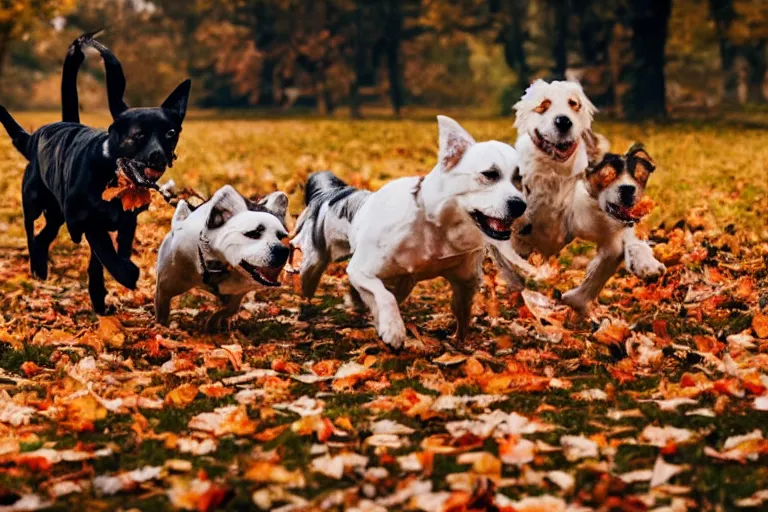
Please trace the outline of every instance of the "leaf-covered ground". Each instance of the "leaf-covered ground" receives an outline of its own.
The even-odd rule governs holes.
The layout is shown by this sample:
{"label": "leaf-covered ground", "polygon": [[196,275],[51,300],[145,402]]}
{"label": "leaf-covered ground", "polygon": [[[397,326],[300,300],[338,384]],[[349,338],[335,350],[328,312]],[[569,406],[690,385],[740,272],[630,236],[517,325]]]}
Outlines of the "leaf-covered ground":
{"label": "leaf-covered ground", "polygon": [[[143,269],[139,290],[131,292],[107,281],[116,315],[100,319],[90,311],[86,287],[87,249],[73,245],[63,231],[53,250],[51,276],[45,284],[30,279],[20,209],[21,158],[0,138],[0,510],[104,510],[125,509],[400,510],[717,510],[768,506],[768,137],[764,131],[733,125],[599,126],[619,150],[639,138],[660,165],[649,190],[658,205],[643,227],[669,271],[659,283],[646,284],[622,271],[610,281],[590,319],[578,319],[556,302],[561,293],[580,281],[593,248],[577,242],[552,263],[561,270],[553,281],[533,285],[523,294],[508,294],[491,269],[475,306],[476,319],[467,344],[454,345],[447,287],[441,280],[420,284],[402,309],[412,337],[403,353],[394,355],[379,344],[367,318],[345,309],[342,299],[346,285],[342,264],[332,268],[311,305],[287,287],[250,296],[228,333],[207,337],[199,327],[215,305],[204,292],[189,293],[176,303],[170,329],[154,326],[152,304],[156,250],[170,223],[172,208],[156,197],[149,213],[142,214],[134,258]],[[355,184],[377,188],[392,177],[428,172],[435,159],[436,129],[434,121],[218,120],[198,117],[185,123],[178,164],[169,175],[207,195],[226,182],[246,193],[265,193],[278,187],[289,192],[294,215],[302,209],[301,185],[310,171],[330,168]],[[464,123],[477,138],[513,139],[511,120],[475,120]],[[56,115],[20,115],[24,126],[38,126]],[[85,119],[103,126],[106,118]]]}

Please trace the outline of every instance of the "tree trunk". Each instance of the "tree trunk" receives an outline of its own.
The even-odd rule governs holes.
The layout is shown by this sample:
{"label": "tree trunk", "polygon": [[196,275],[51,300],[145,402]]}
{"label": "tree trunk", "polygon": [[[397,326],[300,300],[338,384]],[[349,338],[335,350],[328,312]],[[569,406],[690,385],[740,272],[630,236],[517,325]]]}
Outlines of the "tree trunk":
{"label": "tree trunk", "polygon": [[506,5],[506,12],[504,13],[506,21],[502,30],[499,38],[503,45],[505,61],[510,68],[515,71],[520,89],[525,89],[530,83],[530,70],[528,65],[524,48],[524,44],[526,37],[523,22],[527,13],[527,2],[523,0],[510,0]]}
{"label": "tree trunk", "polygon": [[4,74],[5,68],[5,64],[6,58],[10,48],[10,43],[12,27],[10,24],[0,26],[0,94],[2,91],[2,78]]}
{"label": "tree trunk", "polygon": [[747,98],[750,103],[766,103],[766,98],[763,87],[768,67],[766,60],[766,40],[762,40],[750,45],[749,51],[745,52],[746,59],[749,64],[749,68],[747,76]]}
{"label": "tree trunk", "polygon": [[570,5],[566,2],[559,0],[550,0],[550,8],[554,15],[554,32],[555,42],[553,50],[554,64],[552,72],[552,79],[561,80],[565,79],[567,64],[567,50],[568,24],[570,13]]}
{"label": "tree trunk", "polygon": [[626,66],[623,78],[629,88],[622,98],[622,109],[625,117],[632,120],[655,119],[666,117],[665,62],[665,49],[668,33],[668,24],[671,13],[672,0],[630,0],[628,4],[629,8],[629,24],[632,31],[631,42],[633,62]]}
{"label": "tree trunk", "polygon": [[580,80],[592,102],[599,107],[611,106],[615,104],[615,88],[610,59],[610,49],[615,21],[596,11],[596,7],[591,0],[572,0],[573,10],[578,22],[578,33],[582,60],[583,72]]}
{"label": "tree trunk", "polygon": [[350,85],[350,118],[358,119],[362,117],[361,110],[360,86],[365,70],[365,55],[363,25],[363,8],[362,1],[358,0],[355,10],[354,21],[355,25],[354,54],[354,76]]}
{"label": "tree trunk", "polygon": [[400,53],[403,22],[403,16],[399,0],[390,0],[389,5],[388,19],[386,24],[387,28],[386,36],[387,38],[386,53],[390,95],[393,111],[395,115],[399,118],[404,101],[402,79],[402,66],[400,60]]}
{"label": "tree trunk", "polygon": [[723,102],[730,104],[735,104],[739,102],[738,93],[739,79],[735,64],[738,53],[738,49],[731,41],[729,35],[731,25],[736,16],[736,14],[733,4],[733,0],[709,0],[710,13],[715,23],[716,32],[718,37],[721,65],[721,70],[723,74]]}

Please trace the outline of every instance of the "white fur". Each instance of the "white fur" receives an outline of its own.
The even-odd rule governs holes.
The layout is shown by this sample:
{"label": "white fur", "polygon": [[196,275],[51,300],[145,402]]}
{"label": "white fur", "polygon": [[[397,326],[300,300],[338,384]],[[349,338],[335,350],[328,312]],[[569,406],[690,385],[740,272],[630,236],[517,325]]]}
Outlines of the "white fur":
{"label": "white fur", "polygon": [[[167,323],[171,299],[195,287],[203,287],[221,297],[225,305],[210,318],[208,329],[217,329],[227,319],[236,312],[244,294],[261,286],[241,265],[244,261],[254,267],[267,268],[276,268],[272,263],[273,251],[287,235],[283,225],[276,215],[284,217],[288,198],[283,192],[276,192],[263,199],[260,204],[276,214],[249,210],[243,197],[232,186],[224,186],[211,199],[193,211],[185,201],[180,201],[172,221],[172,227],[159,249],[157,269],[156,308],[156,317],[160,323]],[[203,281],[205,269],[212,264],[220,270],[228,266],[229,270],[221,275],[214,285]],[[226,220],[222,226],[210,229],[207,222],[215,209],[226,212]],[[245,234],[260,227],[264,228],[259,239],[248,238]],[[201,262],[201,252],[205,263]]]}
{"label": "white fur", "polygon": [[[342,246],[352,255],[347,270],[353,290],[373,314],[378,332],[384,342],[395,349],[401,347],[406,340],[406,330],[398,306],[408,295],[417,282],[442,276],[449,280],[453,290],[453,310],[458,322],[457,337],[463,339],[470,320],[472,300],[482,275],[482,262],[487,244],[500,244],[481,229],[470,214],[477,210],[486,216],[511,222],[509,200],[523,201],[522,193],[513,185],[512,179],[518,165],[517,153],[512,146],[495,141],[477,143],[460,125],[450,118],[438,116],[439,138],[438,164],[424,178],[412,177],[397,179],[368,196],[350,223],[336,216],[331,223],[327,218],[332,215],[325,204],[313,220],[324,223],[326,248],[314,248],[309,229],[303,228],[295,240],[304,253],[302,280],[308,279],[304,294],[311,296],[325,264],[318,255],[332,246]],[[499,172],[499,180],[491,180],[481,173],[493,169]],[[508,241],[505,246],[511,251]]]}
{"label": "white fur", "polygon": [[[618,187],[623,181],[607,188],[599,197],[599,201],[591,196],[582,175],[588,164],[588,154],[584,136],[591,128],[592,119],[596,110],[577,82],[545,82],[537,79],[528,89],[521,100],[515,105],[518,134],[516,148],[520,156],[520,172],[528,206],[524,219],[533,226],[530,235],[513,234],[512,247],[523,255],[534,249],[546,255],[556,254],[575,237],[595,242],[598,246],[598,255],[589,265],[586,279],[579,287],[564,294],[563,301],[582,313],[587,311],[589,302],[595,298],[624,258],[629,270],[643,278],[656,278],[664,272],[664,266],[654,258],[650,247],[636,237],[634,230],[605,213],[606,202],[616,202]],[[569,158],[559,161],[534,143],[538,133],[550,142],[573,141],[578,145]],[[554,121],[557,116],[567,116],[573,125],[567,133],[557,130]],[[506,280],[518,287],[521,281],[514,271],[502,265]],[[545,100],[552,102],[545,113],[540,114],[534,111]],[[569,103],[569,99],[578,101],[581,107],[577,113]]]}

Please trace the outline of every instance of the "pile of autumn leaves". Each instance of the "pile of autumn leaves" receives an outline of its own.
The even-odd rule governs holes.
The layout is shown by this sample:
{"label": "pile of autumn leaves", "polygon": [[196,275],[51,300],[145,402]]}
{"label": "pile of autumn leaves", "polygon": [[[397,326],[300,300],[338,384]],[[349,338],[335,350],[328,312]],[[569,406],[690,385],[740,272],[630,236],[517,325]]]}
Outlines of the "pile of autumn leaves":
{"label": "pile of autumn leaves", "polygon": [[[768,244],[756,235],[718,228],[704,210],[696,210],[676,227],[648,232],[669,272],[660,282],[647,284],[624,272],[613,279],[589,319],[578,319],[553,297],[583,278],[586,257],[574,253],[566,264],[551,260],[558,274],[537,288],[509,295],[490,271],[475,310],[477,321],[466,347],[452,347],[444,334],[453,327],[447,286],[421,285],[404,311],[412,336],[401,355],[384,350],[368,323],[332,300],[305,319],[302,300],[289,292],[273,291],[246,304],[231,333],[209,338],[193,328],[215,306],[201,293],[183,307],[170,329],[153,326],[150,295],[127,296],[121,314],[96,320],[80,311],[86,303],[84,291],[55,282],[30,292],[22,281],[7,281],[2,313],[8,321],[0,328],[3,367],[0,400],[0,510],[34,510],[56,503],[143,507],[151,500],[160,508],[202,510],[249,505],[265,510],[347,509],[361,511],[414,510],[437,511],[484,510],[539,511],[606,509],[675,511],[715,506],[712,496],[701,492],[701,469],[764,464],[768,443],[756,420],[768,412]],[[766,491],[746,486],[747,491],[724,493],[725,506],[758,507],[768,502]],[[346,283],[340,267],[327,280],[324,293],[340,298]],[[742,417],[744,428],[713,436],[719,417]],[[144,446],[162,454],[147,461],[127,457]],[[23,273],[24,260],[6,261],[4,271]],[[630,449],[644,450],[641,456],[618,456]],[[119,469],[97,470],[111,460]],[[246,333],[283,333],[250,338]]]}

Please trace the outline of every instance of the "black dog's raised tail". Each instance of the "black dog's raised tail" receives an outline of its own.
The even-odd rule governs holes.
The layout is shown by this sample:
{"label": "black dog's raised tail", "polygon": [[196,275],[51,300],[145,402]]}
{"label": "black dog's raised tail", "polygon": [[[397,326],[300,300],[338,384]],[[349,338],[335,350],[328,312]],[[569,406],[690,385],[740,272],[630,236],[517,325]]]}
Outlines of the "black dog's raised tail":
{"label": "black dog's raised tail", "polygon": [[108,48],[94,38],[101,30],[84,34],[73,41],[68,50],[63,67],[61,90],[62,98],[62,121],[79,123],[79,101],[77,87],[77,77],[79,69],[85,57],[83,50],[84,46],[89,46],[97,50],[104,61],[106,77],[109,108],[113,119],[129,108],[123,98],[126,86],[126,81],[120,62]]}
{"label": "black dog's raised tail", "polygon": [[29,147],[30,134],[24,130],[3,106],[0,106],[0,121],[6,130],[11,139],[14,146],[23,156],[29,160]]}

